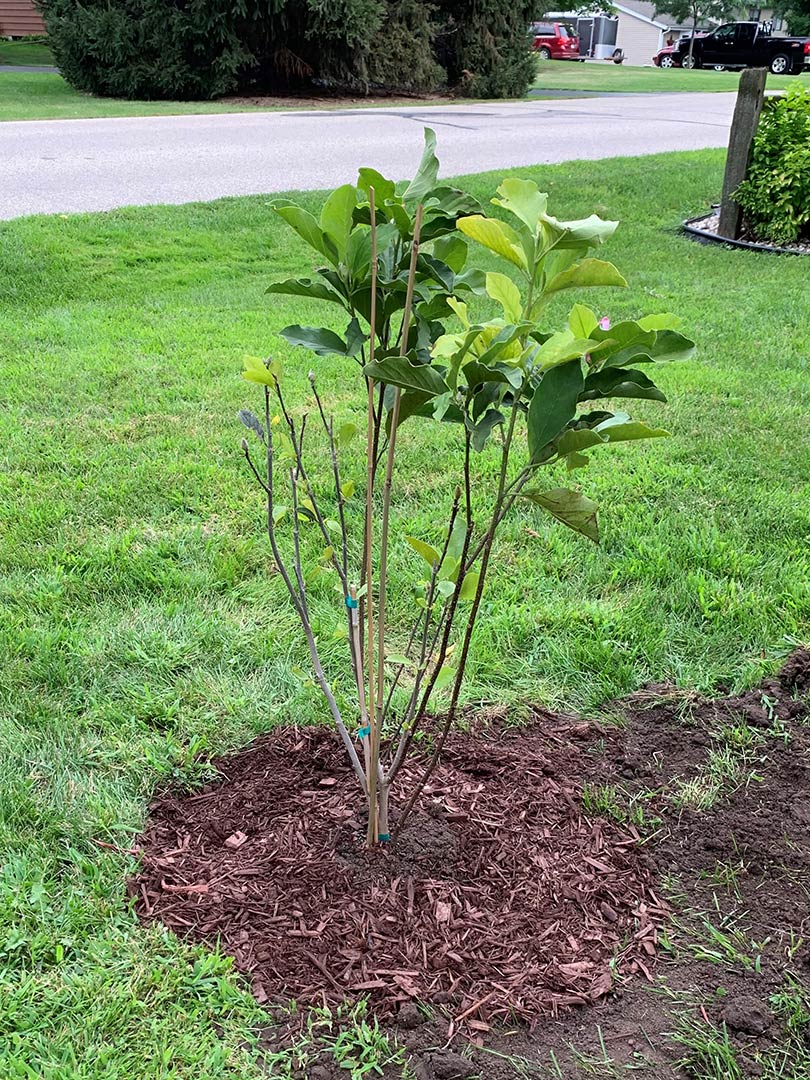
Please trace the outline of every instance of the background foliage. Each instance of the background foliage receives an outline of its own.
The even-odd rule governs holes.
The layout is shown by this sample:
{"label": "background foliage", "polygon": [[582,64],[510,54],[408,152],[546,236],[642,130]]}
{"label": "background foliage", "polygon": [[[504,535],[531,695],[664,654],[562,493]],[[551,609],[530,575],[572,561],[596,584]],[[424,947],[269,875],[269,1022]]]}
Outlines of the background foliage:
{"label": "background foliage", "polygon": [[527,27],[532,8],[523,0],[438,0],[434,5],[408,0],[181,0],[168,5],[162,0],[87,0],[80,5],[71,0],[40,0],[57,62],[66,79],[77,89],[104,95],[132,98],[210,98],[245,89],[297,89],[309,85],[425,91],[448,85],[472,96],[524,95],[533,74]]}
{"label": "background foliage", "polygon": [[737,202],[742,206],[749,225],[758,237],[778,243],[787,243],[810,237],[810,92],[798,84],[783,97],[766,101],[755,139],[748,176],[736,193]]}

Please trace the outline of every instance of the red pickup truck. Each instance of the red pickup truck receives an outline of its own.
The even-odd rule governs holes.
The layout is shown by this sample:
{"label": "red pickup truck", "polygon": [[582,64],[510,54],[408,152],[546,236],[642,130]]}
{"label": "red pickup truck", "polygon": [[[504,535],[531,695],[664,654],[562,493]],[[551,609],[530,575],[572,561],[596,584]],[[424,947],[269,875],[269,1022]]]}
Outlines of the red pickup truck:
{"label": "red pickup truck", "polygon": [[556,22],[552,23],[543,23],[537,22],[532,24],[531,31],[533,38],[533,48],[543,60],[555,59],[580,61],[580,47],[579,38],[575,29],[569,25]]}

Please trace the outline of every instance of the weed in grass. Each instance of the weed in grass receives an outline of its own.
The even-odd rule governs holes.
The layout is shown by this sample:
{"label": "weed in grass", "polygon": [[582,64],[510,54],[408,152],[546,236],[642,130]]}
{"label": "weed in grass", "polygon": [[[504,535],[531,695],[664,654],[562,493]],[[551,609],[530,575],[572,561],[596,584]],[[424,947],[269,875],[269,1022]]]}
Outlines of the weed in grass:
{"label": "weed in grass", "polygon": [[681,1019],[678,1029],[670,1035],[673,1041],[684,1048],[684,1054],[676,1064],[691,1080],[744,1080],[744,1072],[731,1045],[725,1024],[718,1028],[711,1024],[697,1019],[686,1013]]}
{"label": "weed in grass", "polygon": [[332,1060],[345,1074],[347,1080],[371,1080],[375,1077],[386,1075],[385,1070],[398,1066],[403,1080],[409,1080],[410,1073],[406,1066],[404,1049],[393,1045],[387,1035],[382,1031],[376,1018],[369,1017],[367,1004],[364,1000],[351,1007],[314,1008],[307,1011],[300,1034],[291,1038],[283,1049],[263,1053],[262,1063],[271,1076],[286,1080],[307,1071],[319,1061]]}
{"label": "weed in grass", "polygon": [[584,808],[588,814],[604,817],[619,824],[632,824],[642,833],[652,833],[661,825],[661,817],[646,815],[644,803],[654,798],[654,792],[644,791],[631,794],[612,785],[595,785],[585,783],[582,790],[582,800]]}
{"label": "weed in grass", "polygon": [[696,776],[677,782],[671,798],[675,807],[689,807],[699,810],[710,810],[722,796],[727,796],[740,788],[763,780],[753,766],[762,761],[763,736],[743,720],[723,727],[715,734],[715,744],[709,749],[705,763]]}

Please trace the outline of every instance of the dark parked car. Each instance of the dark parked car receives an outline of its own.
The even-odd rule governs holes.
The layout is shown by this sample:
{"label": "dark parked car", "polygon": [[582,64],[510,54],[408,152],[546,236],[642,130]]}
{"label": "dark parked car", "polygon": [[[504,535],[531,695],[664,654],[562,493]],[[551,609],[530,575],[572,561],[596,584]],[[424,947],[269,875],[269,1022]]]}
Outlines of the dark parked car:
{"label": "dark parked car", "polygon": [[773,37],[763,32],[762,27],[757,22],[739,22],[722,25],[711,33],[695,40],[691,60],[689,54],[689,39],[680,41],[675,48],[673,59],[678,66],[688,67],[768,67],[773,74],[799,74],[804,70],[810,70],[810,38]]}
{"label": "dark parked car", "polygon": [[577,32],[571,25],[556,22],[552,23],[538,23],[532,24],[530,31],[533,37],[533,48],[543,60],[555,59],[580,61],[580,44]]}

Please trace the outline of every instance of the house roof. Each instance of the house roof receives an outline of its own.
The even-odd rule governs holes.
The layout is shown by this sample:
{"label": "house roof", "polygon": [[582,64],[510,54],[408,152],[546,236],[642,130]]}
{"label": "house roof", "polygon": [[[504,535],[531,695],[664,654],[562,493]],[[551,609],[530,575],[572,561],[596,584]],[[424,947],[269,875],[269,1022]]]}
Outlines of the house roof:
{"label": "house roof", "polygon": [[[691,30],[691,26],[685,24],[672,15],[657,11],[657,5],[652,2],[645,2],[645,0],[624,0],[620,3],[613,3],[613,7],[618,11],[639,19],[663,30],[669,30],[678,29]],[[717,20],[707,20],[716,24]]]}

